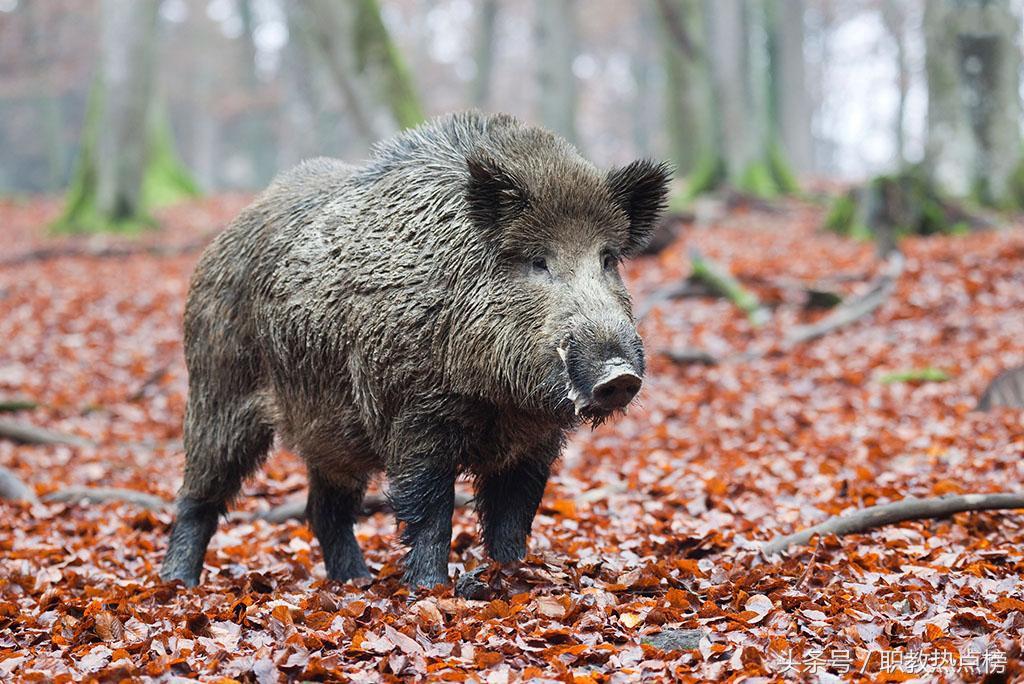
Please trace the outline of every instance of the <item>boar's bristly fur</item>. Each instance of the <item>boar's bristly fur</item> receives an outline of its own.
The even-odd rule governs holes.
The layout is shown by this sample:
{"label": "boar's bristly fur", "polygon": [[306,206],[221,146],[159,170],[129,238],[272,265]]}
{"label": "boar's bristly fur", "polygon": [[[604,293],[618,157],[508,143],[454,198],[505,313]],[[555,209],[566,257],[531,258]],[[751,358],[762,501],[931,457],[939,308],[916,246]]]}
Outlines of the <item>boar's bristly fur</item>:
{"label": "boar's bristly fur", "polygon": [[369,575],[352,529],[369,479],[383,470],[407,552],[405,582],[423,587],[447,581],[455,480],[463,472],[474,478],[483,539],[490,556],[503,563],[520,560],[548,475],[569,430],[583,421],[600,421],[625,408],[639,389],[644,370],[643,351],[617,265],[641,249],[665,205],[670,170],[645,160],[608,173],[600,172],[563,140],[507,116],[464,113],[442,117],[378,145],[364,167],[318,158],[282,175],[211,244],[196,267],[185,312],[185,352],[190,378],[185,426],[186,472],[162,577],[198,584],[207,545],[221,513],[265,457],[275,436],[305,459],[309,474],[308,519],[322,547],[328,577],[340,580]]}

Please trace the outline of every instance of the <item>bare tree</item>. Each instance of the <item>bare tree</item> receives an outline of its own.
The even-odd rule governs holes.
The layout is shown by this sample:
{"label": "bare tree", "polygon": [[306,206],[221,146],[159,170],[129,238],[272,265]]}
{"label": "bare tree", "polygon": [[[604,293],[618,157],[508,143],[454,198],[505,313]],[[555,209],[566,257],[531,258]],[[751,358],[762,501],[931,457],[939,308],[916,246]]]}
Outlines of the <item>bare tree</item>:
{"label": "bare tree", "polygon": [[576,124],[576,93],[575,80],[572,68],[577,49],[576,42],[577,23],[575,16],[576,0],[537,0],[534,7],[536,13],[534,27],[536,47],[539,118],[544,125],[573,143],[577,143]]}
{"label": "bare tree", "polygon": [[704,38],[704,6],[701,0],[659,0],[656,4],[660,19],[659,34],[664,58],[665,84],[665,119],[671,159],[678,173],[690,175],[693,182],[699,185],[707,184],[698,177],[716,175],[719,164],[718,151],[714,144],[713,103]]}
{"label": "bare tree", "polygon": [[718,177],[710,176],[693,186],[695,191],[702,191],[723,180],[733,187],[760,196],[769,196],[795,189],[793,180],[775,139],[770,106],[770,55],[765,37],[770,33],[765,3],[731,2],[708,2],[704,4],[707,16],[709,65],[715,109],[715,141],[721,162]]}
{"label": "bare tree", "polygon": [[1021,62],[1019,39],[1021,17],[1016,4],[1006,0],[933,0],[925,4],[926,71],[929,97],[926,154],[927,165],[941,186],[957,195],[972,196],[981,203],[1001,206],[1022,204],[1013,186],[1014,171],[1019,167],[1021,150],[1019,81]]}
{"label": "bare tree", "polygon": [[771,119],[788,162],[796,171],[805,173],[811,170],[813,161],[809,98],[806,82],[806,69],[804,55],[804,15],[805,9],[803,0],[769,0],[770,28],[768,33],[771,70]]}
{"label": "bare tree", "polygon": [[495,32],[499,7],[498,0],[482,0],[475,6],[478,14],[475,41],[475,73],[472,88],[472,101],[474,106],[483,109],[487,107],[490,98],[495,48]]}
{"label": "bare tree", "polygon": [[[355,0],[351,2],[335,2],[331,0],[310,0],[288,5],[297,15],[294,25],[302,27],[309,45],[323,57],[342,96],[355,129],[367,140],[374,140],[391,131],[417,125],[424,117],[422,105],[407,67],[391,38],[383,22],[377,0]],[[382,123],[375,114],[382,109],[387,113]]]}
{"label": "bare tree", "polygon": [[897,83],[898,94],[897,107],[894,123],[894,135],[896,143],[896,154],[898,162],[901,168],[907,166],[905,125],[906,111],[906,104],[910,83],[910,68],[908,63],[906,41],[906,19],[905,4],[897,0],[883,0],[881,9],[883,21],[887,31],[892,38],[896,51]]}

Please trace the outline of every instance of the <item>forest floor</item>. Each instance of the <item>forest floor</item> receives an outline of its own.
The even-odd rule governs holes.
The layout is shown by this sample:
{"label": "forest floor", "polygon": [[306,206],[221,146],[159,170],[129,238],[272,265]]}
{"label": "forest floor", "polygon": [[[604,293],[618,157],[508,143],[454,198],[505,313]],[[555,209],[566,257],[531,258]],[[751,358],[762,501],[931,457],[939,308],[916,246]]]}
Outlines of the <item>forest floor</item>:
{"label": "forest floor", "polygon": [[[412,601],[399,584],[400,551],[391,514],[374,513],[356,531],[376,579],[366,587],[326,583],[318,545],[302,522],[274,524],[235,517],[221,525],[208,554],[203,586],[193,590],[160,583],[156,575],[173,514],[124,504],[0,503],[0,681],[198,677],[273,682],[282,678],[375,681],[427,675],[444,680],[608,681],[820,677],[867,680],[1019,678],[1024,676],[1024,516],[1019,512],[970,513],[892,526],[793,548],[785,558],[762,558],[758,544],[849,510],[910,496],[1024,490],[1024,428],[1019,411],[974,412],[977,395],[1000,369],[1024,362],[1024,227],[904,242],[907,266],[893,296],[875,314],[823,338],[786,351],[779,342],[791,327],[823,315],[805,308],[799,284],[830,279],[845,295],[861,291],[880,267],[871,247],[819,232],[822,208],[794,201],[771,213],[734,209],[684,233],[664,252],[627,268],[636,303],[689,274],[688,247],[698,246],[774,306],[771,321],[757,329],[726,299],[688,298],[659,304],[641,324],[650,366],[638,407],[620,420],[575,435],[543,498],[526,563],[516,569],[487,568],[488,600],[467,600],[441,587]],[[78,435],[96,446],[22,446],[0,440],[0,464],[14,471],[41,495],[72,485],[126,487],[173,499],[182,471],[181,427],[187,386],[181,347],[181,312],[197,251],[102,258],[78,255],[0,265],[0,396],[31,396],[41,406],[3,416]],[[58,205],[36,201],[0,203],[0,262],[47,244],[98,247],[96,241],[52,241],[43,234]],[[222,196],[166,211],[163,232],[141,239],[182,245],[228,222],[246,198]],[[278,452],[246,487],[237,511],[263,510],[304,493],[305,473],[296,456]],[[485,563],[471,509],[456,512],[452,576]],[[707,366],[674,364],[663,350],[700,347],[720,356],[756,348],[764,355]],[[641,641],[672,629],[700,630],[685,650],[662,650]],[[950,376],[943,382],[882,382],[886,373],[938,368]]]}

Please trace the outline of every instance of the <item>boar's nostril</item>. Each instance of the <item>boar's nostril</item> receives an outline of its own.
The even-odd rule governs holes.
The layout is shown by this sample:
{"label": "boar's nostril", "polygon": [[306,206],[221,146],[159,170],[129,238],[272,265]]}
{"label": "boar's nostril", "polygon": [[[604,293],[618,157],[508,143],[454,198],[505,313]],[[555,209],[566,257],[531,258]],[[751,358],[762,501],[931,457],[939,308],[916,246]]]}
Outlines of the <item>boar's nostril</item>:
{"label": "boar's nostril", "polygon": [[596,383],[592,393],[595,403],[602,408],[609,410],[625,408],[639,390],[641,385],[641,379],[633,372],[625,368],[618,366]]}

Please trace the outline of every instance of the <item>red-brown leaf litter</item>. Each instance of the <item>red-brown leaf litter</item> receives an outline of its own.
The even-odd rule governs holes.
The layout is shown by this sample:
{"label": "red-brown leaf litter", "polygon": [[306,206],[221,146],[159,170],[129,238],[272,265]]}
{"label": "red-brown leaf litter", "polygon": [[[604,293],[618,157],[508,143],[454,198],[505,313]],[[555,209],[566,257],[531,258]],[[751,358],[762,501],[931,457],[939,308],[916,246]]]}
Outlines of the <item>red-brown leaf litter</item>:
{"label": "red-brown leaf litter", "polygon": [[[758,328],[726,299],[688,298],[662,302],[641,322],[650,368],[639,402],[626,417],[575,435],[546,492],[523,566],[484,569],[479,601],[439,588],[413,597],[399,585],[401,552],[390,513],[375,513],[356,527],[375,580],[364,587],[325,582],[319,546],[303,522],[271,524],[236,513],[222,524],[210,547],[203,584],[194,590],[161,583],[156,576],[173,514],[126,504],[0,503],[0,681],[136,681],[198,677],[207,681],[536,681],[593,682],[787,679],[816,676],[867,681],[1009,679],[1024,678],[1024,516],[1018,511],[971,513],[896,525],[842,538],[824,537],[770,560],[759,553],[760,543],[848,511],[911,496],[1024,489],[1024,425],[1019,411],[974,412],[977,395],[1000,369],[1024,362],[1024,226],[958,236],[907,239],[902,246],[908,261],[895,293],[877,312],[846,328],[788,350],[780,341],[789,329],[824,315],[803,305],[802,286],[825,282],[845,296],[863,291],[880,267],[872,246],[821,233],[822,208],[791,200],[772,210],[704,211],[664,253],[632,263],[627,269],[636,303],[689,275],[689,246],[724,265],[774,310],[770,322]],[[29,396],[41,405],[4,416],[86,438],[96,446],[23,446],[0,440],[0,461],[42,495],[72,485],[127,487],[172,499],[182,473],[181,428],[187,385],[181,347],[181,311],[198,251],[100,258],[81,254],[0,266],[0,396]],[[161,231],[140,238],[55,240],[44,233],[60,206],[40,200],[0,202],[1,260],[51,245],[184,244],[226,224],[247,198],[220,196],[164,211]],[[250,514],[304,494],[305,473],[297,456],[278,452],[248,485],[233,511]],[[451,567],[453,577],[486,564],[471,508],[457,511]],[[716,366],[674,364],[664,349],[701,348],[726,359]],[[916,368],[942,369],[946,382],[880,382],[884,374]],[[661,632],[702,629],[682,651],[642,643]]]}

